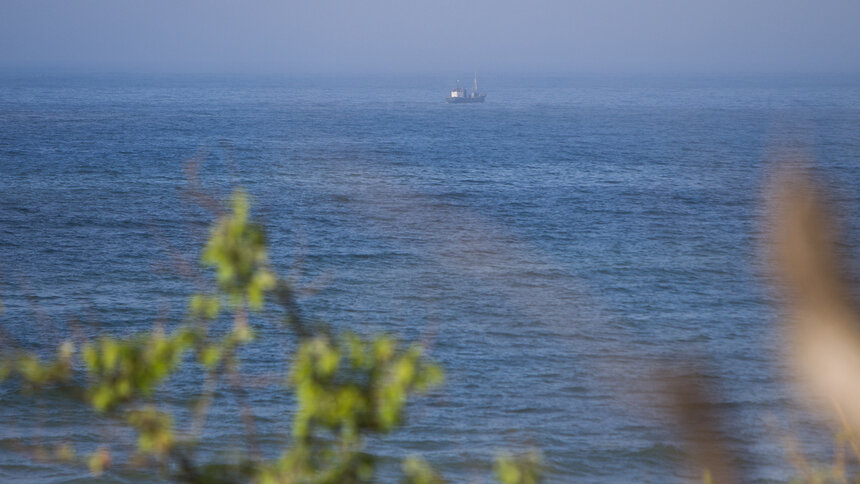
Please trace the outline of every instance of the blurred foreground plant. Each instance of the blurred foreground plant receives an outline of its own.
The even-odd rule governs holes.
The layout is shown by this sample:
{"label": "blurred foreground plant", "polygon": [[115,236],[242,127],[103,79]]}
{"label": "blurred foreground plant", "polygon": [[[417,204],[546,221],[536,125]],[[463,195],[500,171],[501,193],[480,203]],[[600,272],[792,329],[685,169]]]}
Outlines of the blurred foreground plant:
{"label": "blurred foreground plant", "polygon": [[[847,243],[840,241],[833,209],[825,202],[821,187],[815,183],[809,173],[796,170],[782,172],[770,194],[772,203],[768,225],[770,231],[766,246],[775,281],[782,291],[784,310],[782,328],[786,335],[782,353],[809,401],[832,422],[835,441],[833,463],[811,464],[791,438],[786,445],[790,460],[799,473],[791,482],[816,484],[860,482],[860,395],[860,308],[852,282],[857,280],[851,273],[851,261],[846,252]],[[703,470],[703,481],[718,483],[746,482],[739,466],[739,453],[730,445],[732,440],[725,430],[728,426],[716,412],[717,402],[724,400],[706,380],[687,377],[674,380],[668,390],[676,425],[685,440],[696,467]],[[701,362],[693,361],[688,368],[695,369]]]}
{"label": "blurred foreground plant", "polygon": [[[73,447],[66,443],[54,448],[34,447],[33,455],[85,465],[96,475],[111,469],[136,468],[156,469],[160,476],[182,482],[341,483],[373,482],[377,459],[365,450],[366,437],[389,433],[404,423],[406,406],[411,397],[439,386],[444,378],[441,368],[426,357],[424,348],[419,344],[403,345],[390,336],[363,337],[351,332],[337,332],[325,326],[306,324],[298,312],[291,285],[269,267],[264,229],[249,218],[249,204],[243,191],[234,193],[231,209],[215,222],[201,257],[202,266],[214,269],[217,290],[193,295],[189,302],[189,318],[169,333],[159,326],[150,331],[123,338],[103,336],[76,346],[70,341],[62,342],[53,358],[44,360],[33,354],[4,347],[0,362],[0,381],[16,384],[24,391],[33,392],[50,388],[63,390],[72,400],[91,407],[93,415],[132,429],[137,434],[137,450],[128,462],[119,462],[107,442],[89,455],[78,457]],[[286,325],[292,329],[297,342],[289,360],[292,368],[284,384],[295,397],[291,444],[274,459],[262,458],[254,440],[254,411],[246,402],[246,388],[242,385],[240,349],[255,342],[252,315],[265,309],[266,295],[284,307]],[[244,453],[229,463],[205,461],[196,453],[208,410],[215,398],[215,388],[222,383],[229,385],[241,405],[248,442]],[[157,405],[153,396],[163,382],[179,371],[199,373],[204,386],[193,402],[191,431],[179,431],[170,409]],[[537,483],[537,459],[532,457],[521,461],[505,458],[498,465],[500,480],[505,483]],[[403,462],[404,483],[444,483],[444,479],[420,458],[412,457]],[[216,330],[218,320],[230,320],[227,330]]]}
{"label": "blurred foreground plant", "polygon": [[[108,442],[84,456],[68,443],[31,448],[33,457],[88,466],[93,474],[135,468],[155,469],[159,476],[182,482],[341,483],[372,482],[377,476],[377,459],[367,451],[366,439],[387,434],[404,424],[408,400],[441,385],[443,371],[427,357],[421,344],[402,344],[388,334],[369,337],[306,322],[297,309],[293,286],[270,268],[264,229],[251,220],[248,199],[241,191],[234,194],[230,210],[214,222],[200,262],[215,273],[214,290],[190,296],[187,319],[169,332],[157,325],[153,330],[121,338],[104,336],[77,344],[65,340],[48,359],[5,345],[0,356],[0,379],[37,399],[39,391],[56,390],[93,410],[93,416],[133,430],[137,439],[135,454],[127,458],[113,452]],[[860,384],[860,313],[832,218],[811,182],[799,177],[784,179],[777,191],[770,243],[778,279],[786,291],[789,346],[785,351],[815,401],[824,401],[837,427],[837,450],[833,465],[815,467],[796,455],[799,482],[860,482],[859,476],[849,479],[851,457],[860,466]],[[262,452],[254,438],[255,419],[241,373],[241,349],[255,343],[254,318],[273,301],[279,305],[296,344],[284,350],[291,367],[284,379],[284,400],[294,397],[290,444],[276,452]],[[705,382],[690,378],[677,380],[664,392],[672,399],[675,421],[704,482],[745,482],[714,404],[719,398]],[[199,452],[201,436],[219,385],[227,385],[240,406],[247,441],[242,453],[226,461],[210,461]],[[192,400],[190,426],[181,424],[168,406],[158,406],[153,394],[178,371],[199,376],[203,388]],[[493,467],[497,480],[505,484],[540,483],[542,465],[539,453],[500,456]],[[446,480],[423,458],[413,455],[402,462],[402,482],[413,484],[439,484]]]}
{"label": "blurred foreground plant", "polygon": [[833,210],[825,201],[821,187],[814,182],[808,174],[795,171],[784,174],[775,189],[770,244],[773,266],[787,303],[785,313],[787,338],[784,353],[812,404],[833,423],[836,432],[834,463],[813,469],[802,455],[793,450],[793,459],[801,473],[800,482],[860,482],[860,473],[850,477],[851,456],[855,470],[860,463],[860,441],[857,437],[860,428],[860,317],[851,259],[846,252],[847,245],[841,240]]}

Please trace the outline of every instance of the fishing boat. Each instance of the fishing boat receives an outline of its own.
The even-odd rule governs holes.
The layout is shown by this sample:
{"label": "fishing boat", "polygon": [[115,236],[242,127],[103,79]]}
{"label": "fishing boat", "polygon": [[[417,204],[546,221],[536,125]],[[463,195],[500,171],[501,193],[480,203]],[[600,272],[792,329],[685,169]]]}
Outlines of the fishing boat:
{"label": "fishing boat", "polygon": [[476,74],[475,72],[474,83],[474,91],[470,93],[465,89],[460,86],[460,80],[457,81],[457,87],[451,90],[450,95],[446,98],[446,102],[451,103],[484,103],[486,96],[486,94],[479,93]]}

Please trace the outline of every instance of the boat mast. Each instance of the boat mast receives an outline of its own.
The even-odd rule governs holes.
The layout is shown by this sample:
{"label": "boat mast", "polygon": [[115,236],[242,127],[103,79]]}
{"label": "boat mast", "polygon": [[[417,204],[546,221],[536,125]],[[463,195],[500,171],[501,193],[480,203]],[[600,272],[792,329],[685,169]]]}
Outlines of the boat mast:
{"label": "boat mast", "polygon": [[478,92],[478,88],[476,72],[475,70],[474,79],[474,92],[476,96]]}

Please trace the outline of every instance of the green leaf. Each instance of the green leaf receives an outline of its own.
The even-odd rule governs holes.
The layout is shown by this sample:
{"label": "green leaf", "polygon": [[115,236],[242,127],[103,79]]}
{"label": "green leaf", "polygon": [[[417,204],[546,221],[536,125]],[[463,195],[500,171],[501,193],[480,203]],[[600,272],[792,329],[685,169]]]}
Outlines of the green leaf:
{"label": "green leaf", "polygon": [[498,457],[495,464],[494,469],[496,477],[501,484],[536,484],[541,482],[541,473],[542,459],[539,453],[534,451],[516,456],[508,454],[504,454]]}

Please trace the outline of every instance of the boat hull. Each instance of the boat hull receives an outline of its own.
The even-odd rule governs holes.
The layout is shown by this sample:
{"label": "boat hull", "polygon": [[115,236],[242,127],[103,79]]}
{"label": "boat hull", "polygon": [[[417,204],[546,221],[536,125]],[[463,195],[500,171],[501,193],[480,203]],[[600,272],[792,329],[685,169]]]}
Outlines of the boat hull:
{"label": "boat hull", "polygon": [[445,99],[449,103],[484,103],[486,95],[479,95],[474,97],[449,97]]}

